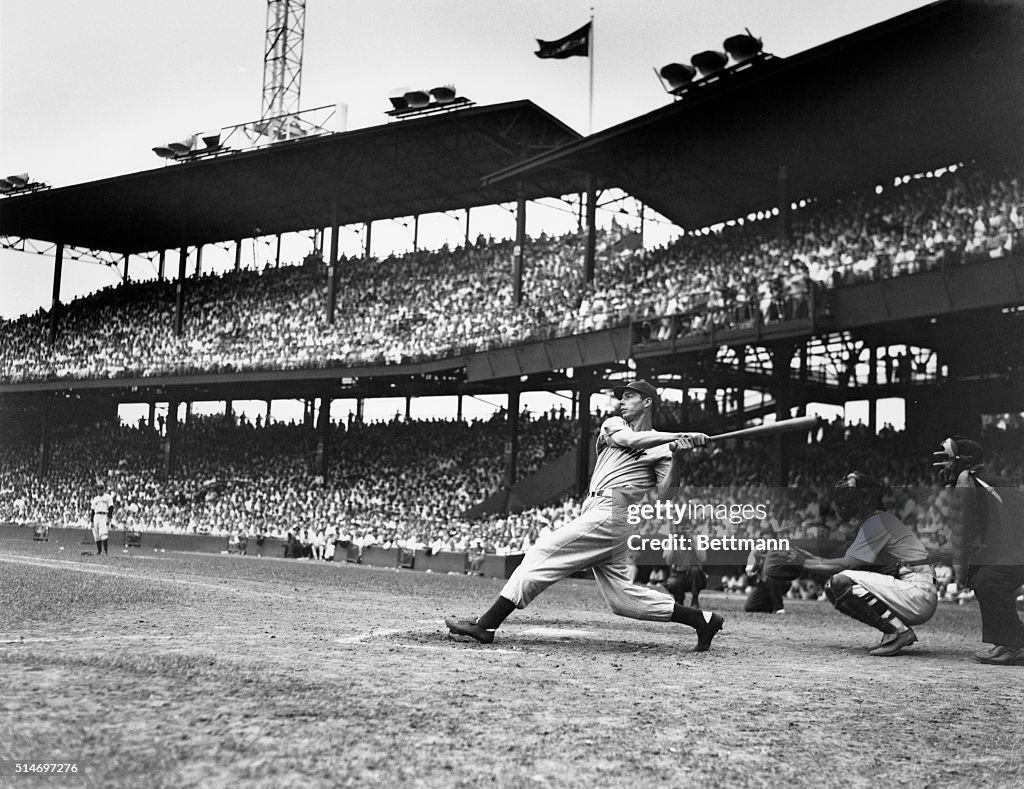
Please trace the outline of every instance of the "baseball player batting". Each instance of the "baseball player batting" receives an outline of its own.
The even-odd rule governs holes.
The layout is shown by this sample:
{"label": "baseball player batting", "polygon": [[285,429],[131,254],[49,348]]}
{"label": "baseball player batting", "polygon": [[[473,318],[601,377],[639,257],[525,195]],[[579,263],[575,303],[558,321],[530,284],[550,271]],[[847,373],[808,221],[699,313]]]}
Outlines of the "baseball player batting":
{"label": "baseball player batting", "polygon": [[844,556],[836,559],[825,559],[804,552],[804,571],[833,573],[825,585],[825,595],[837,610],[880,631],[882,640],[868,650],[870,655],[879,657],[894,656],[918,640],[911,626],[927,622],[936,612],[937,599],[932,562],[926,549],[912,530],[882,507],[882,484],[867,475],[854,471],[835,484],[834,501],[837,514],[844,522],[857,524],[856,534]]}
{"label": "baseball player batting", "polygon": [[626,505],[653,491],[660,499],[679,484],[682,456],[693,447],[704,445],[709,438],[703,433],[662,432],[652,429],[653,413],[659,398],[654,386],[640,379],[614,391],[620,401],[619,414],[603,421],[597,441],[597,458],[590,489],[577,519],[542,537],[529,549],[492,606],[479,618],[450,617],[444,621],[452,635],[472,638],[483,644],[493,643],[495,631],[516,608],[524,608],[549,586],[579,570],[592,569],[599,591],[615,614],[636,619],[681,623],[693,627],[697,634],[696,651],[707,651],[725,622],[721,615],[682,606],[669,595],[631,583],[626,565],[627,543],[631,528],[626,524]]}

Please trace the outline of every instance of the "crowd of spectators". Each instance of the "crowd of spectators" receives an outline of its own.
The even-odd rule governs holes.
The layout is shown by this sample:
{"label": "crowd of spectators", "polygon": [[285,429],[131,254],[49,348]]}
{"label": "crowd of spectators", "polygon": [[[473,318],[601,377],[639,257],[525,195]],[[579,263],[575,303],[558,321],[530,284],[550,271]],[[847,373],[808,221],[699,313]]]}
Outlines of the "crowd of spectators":
{"label": "crowd of spectators", "polygon": [[[315,473],[311,443],[315,440],[308,426],[278,423],[258,427],[223,417],[195,418],[181,426],[180,472],[168,479],[161,472],[164,460],[161,434],[151,427],[101,426],[64,430],[54,440],[50,475],[40,480],[36,472],[36,445],[29,441],[12,443],[0,452],[0,521],[84,527],[99,471],[115,498],[115,528],[129,530],[289,539],[323,559],[326,541],[416,550],[509,554],[523,552],[547,530],[556,529],[577,515],[580,503],[572,498],[519,512],[492,514],[471,520],[464,516],[470,507],[502,488],[507,421],[501,413],[488,421],[393,421],[388,423],[333,425],[329,443],[332,470],[326,480]],[[679,501],[725,506],[730,513],[763,505],[762,514],[733,517],[705,516],[673,525],[652,520],[637,524],[637,534],[677,531],[717,538],[841,539],[830,505],[833,483],[853,468],[869,473],[888,485],[887,505],[936,552],[948,551],[945,504],[930,464],[933,447],[923,445],[888,427],[872,437],[863,426],[849,427],[836,420],[790,452],[788,486],[772,488],[771,448],[763,441],[730,447],[714,446],[695,451],[685,459]],[[573,446],[575,423],[553,412],[521,420],[520,478],[526,477]],[[1013,486],[1024,486],[1024,428],[989,430],[980,437],[987,450],[986,470]]]}
{"label": "crowd of spectators", "polygon": [[[0,522],[45,522],[57,526],[85,525],[99,472],[114,496],[118,529],[227,536],[234,529],[281,539],[305,529],[321,534],[333,527],[341,538],[368,544],[391,543],[399,539],[428,545],[439,537],[470,534],[469,522],[459,516],[503,486],[508,425],[504,413],[486,421],[396,421],[367,424],[333,424],[328,439],[330,473],[325,480],[314,467],[315,436],[308,426],[288,423],[254,424],[223,417],[194,417],[180,426],[179,473],[166,478],[163,439],[158,428],[102,425],[62,429],[52,440],[50,471],[44,480],[37,477],[37,441],[13,441],[0,452]],[[574,424],[560,412],[521,416],[517,474],[523,478],[571,447]]]}
{"label": "crowd of spectators", "polygon": [[954,264],[993,260],[1015,252],[1024,226],[1024,191],[1015,171],[988,173],[977,166],[944,169],[874,193],[826,203],[813,201],[791,214],[792,232],[782,238],[773,217],[725,227],[716,232],[687,233],[666,247],[647,251],[622,244],[618,227],[599,233],[597,274],[592,282],[583,281],[584,237],[579,234],[531,239],[525,245],[521,304],[515,305],[512,277],[514,242],[481,237],[465,246],[367,260],[343,259],[339,262],[335,321],[326,321],[327,267],[314,255],[301,265],[196,276],[186,280],[182,335],[173,334],[177,283],[165,281],[129,282],[62,306],[56,343],[47,344],[50,318],[45,310],[0,325],[0,380],[9,382],[75,378],[112,378],[202,372],[389,364],[444,357],[550,337],[597,330],[636,321],[645,326],[641,341],[663,341],[689,333],[806,317],[815,306],[814,294],[854,282],[906,275]]}

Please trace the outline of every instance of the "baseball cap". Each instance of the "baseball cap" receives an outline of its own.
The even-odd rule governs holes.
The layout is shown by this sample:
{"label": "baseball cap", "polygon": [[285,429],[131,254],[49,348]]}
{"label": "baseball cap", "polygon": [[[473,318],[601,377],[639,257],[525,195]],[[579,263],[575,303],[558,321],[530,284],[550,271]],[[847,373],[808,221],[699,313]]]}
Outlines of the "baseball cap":
{"label": "baseball cap", "polygon": [[626,391],[632,391],[638,393],[644,398],[651,397],[656,405],[660,399],[655,387],[645,380],[637,379],[624,386],[617,386],[613,388],[613,395],[620,400]]}

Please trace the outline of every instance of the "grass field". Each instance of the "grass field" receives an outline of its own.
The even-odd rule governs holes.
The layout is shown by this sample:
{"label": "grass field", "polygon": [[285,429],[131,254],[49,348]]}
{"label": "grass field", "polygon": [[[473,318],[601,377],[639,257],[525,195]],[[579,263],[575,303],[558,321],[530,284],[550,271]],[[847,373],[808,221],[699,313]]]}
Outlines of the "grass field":
{"label": "grass field", "polygon": [[[330,564],[225,556],[139,553],[87,558],[47,543],[0,541],[0,775],[2,786],[180,787],[185,786],[691,786],[714,787],[836,786],[979,787],[1024,785],[1024,668],[980,666],[968,658],[980,644],[977,607],[942,605],[934,621],[917,629],[922,640],[900,658],[867,657],[874,633],[821,603],[792,601],[785,616],[742,614],[742,597],[706,594],[706,606],[725,613],[727,625],[709,653],[692,653],[693,631],[680,625],[637,622],[612,616],[591,581],[564,581],[510,619],[491,647],[449,640],[441,622],[445,614],[478,612],[499,592],[501,581]],[[77,774],[42,777],[14,773],[16,762],[77,763]]]}

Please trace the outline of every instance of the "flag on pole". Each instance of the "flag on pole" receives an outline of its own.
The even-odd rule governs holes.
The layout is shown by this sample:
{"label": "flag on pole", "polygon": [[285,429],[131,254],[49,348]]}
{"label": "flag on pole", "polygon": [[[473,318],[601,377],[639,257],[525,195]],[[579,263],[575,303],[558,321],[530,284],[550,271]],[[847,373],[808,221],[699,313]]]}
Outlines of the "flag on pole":
{"label": "flag on pole", "polygon": [[537,38],[539,48],[535,53],[537,57],[542,58],[562,59],[575,56],[590,56],[590,38],[592,22],[587,22],[584,26],[564,37],[555,41],[545,41]]}

